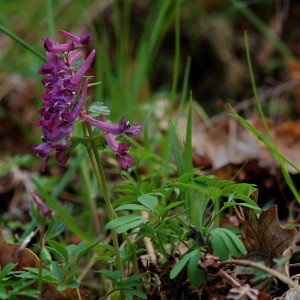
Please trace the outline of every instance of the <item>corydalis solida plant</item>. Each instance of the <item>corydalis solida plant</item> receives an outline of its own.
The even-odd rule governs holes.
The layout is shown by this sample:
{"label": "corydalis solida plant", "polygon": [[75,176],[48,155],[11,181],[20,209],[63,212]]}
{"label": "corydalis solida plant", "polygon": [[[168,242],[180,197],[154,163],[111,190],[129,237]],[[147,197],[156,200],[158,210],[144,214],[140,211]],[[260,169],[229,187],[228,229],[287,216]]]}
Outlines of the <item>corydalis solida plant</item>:
{"label": "corydalis solida plant", "polygon": [[63,44],[55,43],[53,37],[42,40],[45,48],[47,61],[38,72],[44,76],[42,82],[45,88],[44,93],[40,94],[39,98],[43,99],[43,106],[39,112],[41,117],[36,126],[42,127],[42,144],[33,147],[33,149],[42,160],[42,170],[45,170],[46,165],[52,152],[55,152],[55,157],[57,161],[63,164],[68,161],[70,154],[66,150],[70,144],[70,137],[74,129],[74,123],[80,117],[91,125],[96,127],[102,130],[105,138],[110,149],[116,154],[116,158],[122,168],[126,169],[132,166],[132,158],[128,153],[129,143],[118,144],[114,136],[124,134],[132,136],[140,132],[141,126],[139,125],[130,126],[129,122],[123,117],[118,125],[106,123],[106,119],[102,118],[102,121],[98,121],[82,112],[80,112],[84,105],[88,87],[88,77],[83,82],[83,77],[90,67],[95,56],[95,50],[92,51],[79,67],[75,67],[82,61],[82,53],[75,50],[86,45],[92,40],[92,34],[84,34],[79,37],[60,29],[59,33],[65,36],[71,42]]}

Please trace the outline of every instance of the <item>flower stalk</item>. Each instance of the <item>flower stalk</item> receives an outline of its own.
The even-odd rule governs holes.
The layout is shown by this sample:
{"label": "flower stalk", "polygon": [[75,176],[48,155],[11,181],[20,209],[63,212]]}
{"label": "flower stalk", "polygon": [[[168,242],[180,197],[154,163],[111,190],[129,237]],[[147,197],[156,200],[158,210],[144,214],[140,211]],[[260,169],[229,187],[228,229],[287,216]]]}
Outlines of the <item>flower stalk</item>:
{"label": "flower stalk", "polygon": [[[100,156],[96,145],[93,139],[93,134],[90,123],[83,122],[83,131],[86,136],[87,133],[90,138],[92,150],[88,151],[89,156],[96,179],[105,201],[106,207],[108,214],[109,222],[115,218],[115,213],[112,206],[107,186],[107,184]],[[121,271],[122,276],[124,275],[124,271],[123,264],[121,257],[119,244],[116,230],[114,227],[111,231],[113,243],[115,251],[116,259],[116,265],[117,269]]]}

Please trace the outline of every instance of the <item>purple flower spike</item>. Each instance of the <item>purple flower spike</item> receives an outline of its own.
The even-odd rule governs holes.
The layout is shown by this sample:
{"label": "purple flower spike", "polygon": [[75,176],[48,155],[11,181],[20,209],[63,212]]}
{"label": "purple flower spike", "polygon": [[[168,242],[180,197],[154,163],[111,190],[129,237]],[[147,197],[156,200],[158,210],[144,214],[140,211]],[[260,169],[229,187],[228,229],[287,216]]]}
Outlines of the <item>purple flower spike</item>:
{"label": "purple flower spike", "polygon": [[68,44],[54,44],[54,39],[51,37],[43,41],[46,52],[47,61],[38,72],[44,76],[42,82],[45,87],[44,93],[40,94],[39,98],[43,99],[43,106],[39,112],[41,117],[36,126],[42,127],[43,135],[41,145],[34,146],[33,149],[42,160],[42,170],[45,170],[47,163],[52,152],[56,153],[55,157],[57,161],[63,164],[68,161],[70,154],[65,152],[69,144],[70,136],[74,130],[74,124],[84,104],[87,93],[88,83],[87,78],[80,89],[80,84],[83,77],[91,65],[95,55],[95,49],[90,54],[77,70],[71,65],[80,58],[81,53],[72,53],[76,48],[84,45],[91,41],[93,35],[87,34],[78,37],[62,30],[60,33],[64,35],[72,41]]}
{"label": "purple flower spike", "polygon": [[79,116],[81,110],[84,104],[84,102],[86,98],[88,86],[88,83],[89,79],[87,78],[84,82],[81,89],[80,99],[77,102],[73,107],[69,113],[66,113],[62,115],[62,118],[65,123],[69,123],[71,124],[75,122]]}

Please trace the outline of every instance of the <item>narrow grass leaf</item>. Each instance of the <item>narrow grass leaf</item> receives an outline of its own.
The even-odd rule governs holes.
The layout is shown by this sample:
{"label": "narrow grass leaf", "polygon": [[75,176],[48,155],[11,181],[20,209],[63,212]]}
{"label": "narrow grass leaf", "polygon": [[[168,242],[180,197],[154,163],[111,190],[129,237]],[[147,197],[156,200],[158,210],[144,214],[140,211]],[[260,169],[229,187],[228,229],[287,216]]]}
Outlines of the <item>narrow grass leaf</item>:
{"label": "narrow grass leaf", "polygon": [[184,146],[184,171],[187,172],[192,172],[193,167],[192,160],[192,153],[193,155],[192,146],[192,100],[190,100],[189,105],[188,117],[187,122],[186,134],[186,138]]}
{"label": "narrow grass leaf", "polygon": [[181,146],[178,140],[174,126],[170,120],[168,124],[169,126],[169,131],[171,142],[171,148],[173,152],[177,168],[178,174],[180,176],[182,176],[184,173],[184,163],[181,148]]}

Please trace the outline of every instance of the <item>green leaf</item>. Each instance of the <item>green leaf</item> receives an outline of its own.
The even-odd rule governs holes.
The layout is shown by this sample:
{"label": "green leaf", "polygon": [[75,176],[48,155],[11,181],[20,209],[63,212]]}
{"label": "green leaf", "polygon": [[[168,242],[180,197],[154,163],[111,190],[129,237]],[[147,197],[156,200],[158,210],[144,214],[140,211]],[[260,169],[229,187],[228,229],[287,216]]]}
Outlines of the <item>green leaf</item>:
{"label": "green leaf", "polygon": [[93,248],[97,245],[99,244],[100,239],[102,239],[102,236],[97,237],[93,242],[92,240],[92,242],[89,246],[85,248],[80,250],[79,248],[76,248],[75,252],[76,258],[76,265],[77,265],[81,258],[85,255]]}
{"label": "green leaf", "polygon": [[227,229],[223,228],[215,228],[210,231],[211,238],[211,242],[215,255],[219,257],[222,260],[227,260],[231,254],[235,257],[238,257],[242,255],[247,253],[247,251],[244,245],[240,239],[234,233]]}
{"label": "green leaf", "polygon": [[189,280],[194,287],[198,288],[204,282],[206,271],[198,267],[198,263],[201,255],[200,250],[194,254],[190,259],[188,263],[188,276]]}
{"label": "green leaf", "polygon": [[77,246],[74,244],[70,244],[66,246],[66,251],[67,249],[68,253],[69,256],[73,253]]}
{"label": "green leaf", "polygon": [[115,258],[111,256],[104,255],[102,256],[98,256],[94,259],[96,260],[100,260],[101,262],[101,260],[106,262],[107,263],[113,263],[115,260]]}
{"label": "green leaf", "polygon": [[[59,243],[53,240],[50,240],[48,241],[49,245],[53,248],[47,247],[46,248],[47,250],[51,252],[54,252],[64,259],[66,261],[68,261],[69,257],[68,251],[67,251],[66,247]],[[54,250],[56,251],[53,251]]]}
{"label": "green leaf", "polygon": [[173,202],[166,207],[167,210],[169,210],[178,206],[184,203],[186,201],[183,200],[179,201]]}
{"label": "green leaf", "polygon": [[215,186],[219,188],[223,188],[234,183],[234,181],[230,180],[220,180],[216,182],[215,185]]}
{"label": "green leaf", "polygon": [[144,218],[140,219],[139,219],[125,224],[120,226],[116,231],[118,232],[116,233],[122,233],[134,228],[139,227],[139,225],[140,225],[144,222]]}
{"label": "green leaf", "polygon": [[216,180],[217,178],[217,177],[213,175],[200,175],[202,176],[195,177],[193,180],[194,183],[196,181],[198,183],[205,183],[207,187],[208,186],[210,187],[214,185],[215,178]]}
{"label": "green leaf", "polygon": [[255,205],[254,205],[247,203],[238,203],[238,204],[234,202],[225,202],[223,205],[224,208],[235,206],[237,205],[242,206],[248,207],[255,210],[258,214],[259,213],[262,211],[260,207],[255,203]]}
{"label": "green leaf", "polygon": [[3,268],[2,270],[0,265],[0,280],[1,280],[11,272],[17,264],[10,263],[6,265]]}
{"label": "green leaf", "polygon": [[74,254],[77,259],[78,255],[84,251],[86,247],[87,243],[84,239],[83,241],[82,241],[77,245],[76,246],[74,249]]}
{"label": "green leaf", "polygon": [[110,113],[110,112],[109,108],[103,105],[103,102],[95,102],[91,104],[88,109],[91,113],[91,116],[94,117],[101,115],[109,115]]}
{"label": "green leaf", "polygon": [[238,185],[236,192],[237,194],[241,194],[249,197],[252,194],[253,190],[253,186],[249,185],[251,184],[242,183]]}
{"label": "green leaf", "polygon": [[45,233],[45,239],[51,239],[61,234],[66,228],[68,224],[62,219],[60,218],[52,218],[49,223],[47,231]]}
{"label": "green leaf", "polygon": [[207,195],[214,201],[219,201],[219,197],[220,198],[222,194],[222,190],[214,186],[212,187],[210,187],[206,192]]}
{"label": "green leaf", "polygon": [[105,227],[106,229],[110,229],[118,227],[128,223],[132,222],[136,220],[145,220],[145,218],[141,216],[137,215],[125,215],[127,216],[122,216],[115,219],[107,223]]}
{"label": "green leaf", "polygon": [[130,289],[124,289],[122,290],[125,296],[128,300],[133,300],[134,298],[132,297],[137,296],[139,298],[143,299],[147,299],[147,295],[143,292],[138,290]]}
{"label": "green leaf", "polygon": [[173,268],[170,273],[170,279],[174,279],[183,269],[191,257],[195,255],[198,251],[199,253],[199,249],[197,249],[195,250],[190,252],[184,255]]}
{"label": "green leaf", "polygon": [[151,195],[147,194],[144,194],[138,197],[138,201],[142,204],[147,207],[153,212],[154,212],[158,204],[158,202],[157,198]]}
{"label": "green leaf", "polygon": [[120,279],[122,275],[121,271],[117,270],[113,272],[109,270],[105,269],[101,269],[103,270],[100,270],[97,272],[103,275],[109,279],[114,283],[115,283]]}
{"label": "green leaf", "polygon": [[181,148],[181,144],[179,143],[175,128],[171,121],[168,122],[169,127],[169,131],[171,144],[171,148],[174,156],[179,176],[183,175],[184,173],[184,165],[183,156]]}
{"label": "green leaf", "polygon": [[130,195],[122,197],[121,197],[117,200],[112,203],[113,208],[114,207],[117,207],[122,204],[131,204],[132,202],[136,202],[137,200],[137,196],[135,195]]}
{"label": "green leaf", "polygon": [[99,246],[104,249],[107,249],[105,250],[112,252],[113,254],[115,250],[114,247],[111,245],[110,245],[103,243],[99,243]]}
{"label": "green leaf", "polygon": [[121,183],[123,184],[119,184],[117,188],[113,191],[118,192],[129,194],[136,195],[140,195],[142,194],[140,189],[131,183]]}
{"label": "green leaf", "polygon": [[171,209],[176,207],[184,203],[186,201],[184,200],[180,200],[182,201],[177,201],[170,204],[166,207],[157,211],[157,214],[163,218],[165,218],[165,217],[167,214]]}
{"label": "green leaf", "polygon": [[186,173],[181,176],[180,177],[178,180],[179,183],[190,183],[194,176],[194,173],[190,172],[191,173]]}
{"label": "green leaf", "polygon": [[144,206],[136,204],[124,204],[126,205],[122,205],[116,208],[115,211],[126,210],[135,210],[139,211],[146,210]]}
{"label": "green leaf", "polygon": [[217,256],[223,261],[228,259],[230,254],[226,244],[223,239],[222,231],[218,230],[221,228],[215,228],[210,231],[211,241],[212,247],[215,255]]}
{"label": "green leaf", "polygon": [[[242,200],[250,204],[254,207],[256,207],[256,209],[259,208],[258,204],[252,199],[245,195],[241,194],[238,194],[234,196],[233,199],[234,200]],[[238,204],[240,204],[239,202]]]}
{"label": "green leaf", "polygon": [[57,261],[52,261],[51,263],[51,267],[54,280],[55,279],[59,282],[61,282],[63,279],[63,275],[61,271],[60,267]]}
{"label": "green leaf", "polygon": [[244,255],[248,252],[247,251],[243,243],[238,236],[237,236],[231,231],[225,228],[223,228],[223,232],[230,238],[225,240],[229,242],[229,246],[227,243],[228,250],[229,249],[231,254],[235,257],[241,257],[239,256]]}

